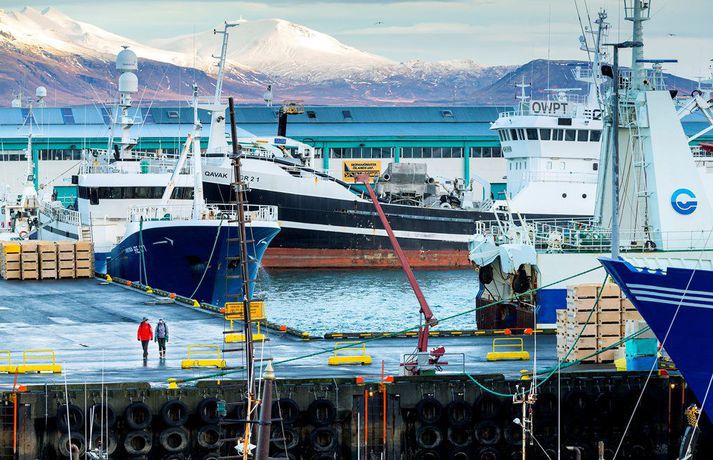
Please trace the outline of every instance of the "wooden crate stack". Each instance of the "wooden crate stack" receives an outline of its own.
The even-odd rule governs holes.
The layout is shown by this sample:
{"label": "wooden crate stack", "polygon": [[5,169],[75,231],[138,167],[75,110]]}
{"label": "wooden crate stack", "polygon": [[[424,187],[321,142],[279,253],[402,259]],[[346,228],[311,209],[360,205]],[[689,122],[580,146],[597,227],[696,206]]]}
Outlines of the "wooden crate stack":
{"label": "wooden crate stack", "polygon": [[56,243],[58,262],[58,279],[75,278],[75,243],[62,241]]}
{"label": "wooden crate stack", "polygon": [[19,243],[11,242],[2,242],[2,249],[0,252],[0,274],[3,279],[21,279],[21,267],[20,262],[21,252],[21,247]]}
{"label": "wooden crate stack", "polygon": [[56,243],[49,241],[39,241],[37,245],[39,257],[40,279],[58,279],[57,254]]}
{"label": "wooden crate stack", "polygon": [[[584,360],[585,363],[610,363],[615,360],[617,349],[613,348],[589,357],[594,353],[618,342],[624,337],[626,321],[630,319],[642,319],[631,303],[624,298],[618,286],[613,283],[608,283],[603,287],[599,284],[581,284],[567,287],[567,309],[558,315],[558,334],[557,345],[559,358],[564,358],[568,350],[573,350],[565,360],[570,361]],[[589,318],[590,313],[597,299],[600,290],[599,302]]]}
{"label": "wooden crate stack", "polygon": [[0,271],[2,278],[7,280],[16,279],[27,280],[52,279],[90,278],[94,276],[94,257],[93,246],[91,242],[24,241],[18,242],[2,242],[0,253]]}
{"label": "wooden crate stack", "polygon": [[21,255],[20,259],[21,265],[21,280],[38,280],[40,275],[39,268],[39,262],[38,243],[35,241],[23,241],[21,244]]}
{"label": "wooden crate stack", "polygon": [[93,246],[92,242],[80,241],[75,243],[75,278],[88,278],[94,276],[94,257]]}

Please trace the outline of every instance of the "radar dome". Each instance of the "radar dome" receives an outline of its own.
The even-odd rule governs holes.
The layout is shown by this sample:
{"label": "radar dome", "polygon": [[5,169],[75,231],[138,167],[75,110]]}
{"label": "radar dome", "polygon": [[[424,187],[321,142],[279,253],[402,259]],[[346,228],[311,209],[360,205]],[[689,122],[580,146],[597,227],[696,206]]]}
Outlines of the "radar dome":
{"label": "radar dome", "polygon": [[124,49],[117,54],[116,61],[116,69],[124,72],[129,71],[136,71],[138,68],[137,61],[137,57],[135,53],[131,50],[124,46]]}
{"label": "radar dome", "polygon": [[124,93],[134,93],[138,92],[138,77],[134,74],[129,72],[125,72],[120,76],[118,84],[119,88],[119,92]]}
{"label": "radar dome", "polygon": [[45,98],[47,95],[47,90],[44,86],[40,86],[36,88],[36,97],[39,98]]}

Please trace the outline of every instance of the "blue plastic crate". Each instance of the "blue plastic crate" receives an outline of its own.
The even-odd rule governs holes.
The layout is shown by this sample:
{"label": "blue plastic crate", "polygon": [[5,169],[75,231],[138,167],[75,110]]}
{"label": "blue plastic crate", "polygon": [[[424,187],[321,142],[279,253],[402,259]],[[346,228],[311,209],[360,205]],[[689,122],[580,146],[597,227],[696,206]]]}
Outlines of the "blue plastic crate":
{"label": "blue plastic crate", "polygon": [[626,344],[626,357],[652,356],[656,356],[658,352],[658,342],[656,338],[636,338],[628,341]]}
{"label": "blue plastic crate", "polygon": [[641,356],[639,357],[627,357],[626,359],[627,371],[650,371],[652,368],[657,369],[657,356]]}

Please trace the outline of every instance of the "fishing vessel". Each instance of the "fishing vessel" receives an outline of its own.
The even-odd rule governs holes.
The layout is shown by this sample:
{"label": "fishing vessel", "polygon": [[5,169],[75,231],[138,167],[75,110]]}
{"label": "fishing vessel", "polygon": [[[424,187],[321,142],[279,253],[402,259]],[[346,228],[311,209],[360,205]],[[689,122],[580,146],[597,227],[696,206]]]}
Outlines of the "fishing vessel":
{"label": "fishing vessel", "polygon": [[[192,299],[221,306],[227,301],[241,298],[243,283],[240,260],[247,257],[249,281],[253,284],[264,252],[279,230],[276,207],[262,206],[246,206],[242,212],[234,206],[206,206],[203,196],[200,139],[201,125],[198,118],[197,87],[193,87],[194,129],[189,141],[193,148],[191,153],[193,172],[193,206],[171,205],[169,201],[188,156],[188,149],[184,149],[176,162],[173,173],[164,191],[161,205],[130,207],[124,236],[111,251],[107,264],[107,273],[112,276],[139,282]],[[241,254],[241,221],[245,221],[246,255]]]}

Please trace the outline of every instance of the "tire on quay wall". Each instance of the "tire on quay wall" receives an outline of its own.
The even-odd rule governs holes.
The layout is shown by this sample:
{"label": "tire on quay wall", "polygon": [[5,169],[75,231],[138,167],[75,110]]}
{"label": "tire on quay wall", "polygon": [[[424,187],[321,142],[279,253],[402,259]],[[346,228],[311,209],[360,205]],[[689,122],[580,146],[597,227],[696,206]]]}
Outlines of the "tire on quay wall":
{"label": "tire on quay wall", "polygon": [[[56,450],[60,457],[69,457],[70,453],[70,435],[65,433],[58,436],[56,444]],[[79,449],[80,458],[84,454],[86,447],[86,440],[82,434],[78,432],[71,432],[71,442],[76,445]]]}
{"label": "tire on quay wall", "polygon": [[473,414],[476,421],[493,419],[498,417],[502,413],[503,402],[500,398],[488,393],[484,393],[478,397],[473,406]]}
{"label": "tire on quay wall", "polygon": [[310,434],[310,444],[313,450],[320,453],[332,452],[337,447],[338,443],[337,434],[334,428],[326,426],[315,428]]}
{"label": "tire on quay wall", "polygon": [[277,451],[284,451],[284,449],[291,450],[296,448],[299,444],[300,437],[298,432],[295,428],[287,426],[283,426],[276,424],[272,427],[270,443]]}
{"label": "tire on quay wall", "polygon": [[290,452],[287,452],[281,451],[270,457],[271,458],[283,458],[291,460],[298,460],[298,457],[294,454]]}
{"label": "tire on quay wall", "polygon": [[424,449],[417,452],[414,458],[417,460],[440,460],[442,457],[438,451],[433,449]]}
{"label": "tire on quay wall", "polygon": [[432,425],[425,425],[418,428],[416,432],[416,442],[419,448],[424,449],[436,449],[442,444],[443,436],[440,429]]}
{"label": "tire on quay wall", "polygon": [[201,400],[196,406],[196,410],[201,420],[205,424],[217,424],[220,420],[220,416],[217,409],[218,403],[218,399],[214,397],[209,397]]}
{"label": "tire on quay wall", "polygon": [[489,420],[485,420],[478,423],[474,428],[474,432],[475,440],[482,445],[487,446],[491,446],[497,444],[501,438],[501,428],[493,421]]}
{"label": "tire on quay wall", "polygon": [[189,434],[183,427],[172,427],[162,431],[159,436],[159,444],[166,452],[175,453],[183,452],[189,445]]}
{"label": "tire on quay wall", "polygon": [[295,400],[288,398],[280,398],[272,403],[272,416],[273,420],[281,418],[283,424],[291,425],[297,422],[300,412],[300,408]]}
{"label": "tire on quay wall", "polygon": [[103,443],[107,444],[107,453],[110,455],[114,454],[118,445],[118,440],[115,432],[112,431],[107,434],[106,433],[94,432],[92,438],[92,447],[98,447]]}
{"label": "tire on quay wall", "polygon": [[197,443],[204,449],[219,449],[223,444],[221,428],[217,425],[204,425],[197,431],[196,438]]}
{"label": "tire on quay wall", "polygon": [[[72,432],[78,431],[82,431],[84,427],[84,415],[83,411],[79,406],[72,404],[68,406],[65,404],[57,407],[56,420],[58,430],[64,433],[68,433],[68,425]],[[69,414],[69,424],[67,419]]]}
{"label": "tire on quay wall", "polygon": [[500,454],[498,450],[492,447],[483,447],[477,451],[474,458],[477,460],[500,460],[501,458]]}
{"label": "tire on quay wall", "polygon": [[551,420],[557,416],[558,399],[556,394],[548,392],[544,392],[539,394],[533,408],[534,413],[538,419],[547,420]]}
{"label": "tire on quay wall", "polygon": [[470,404],[463,400],[453,400],[446,407],[446,413],[448,424],[453,427],[462,427],[468,425],[472,419],[472,408]]}
{"label": "tire on quay wall", "polygon": [[451,451],[448,456],[448,460],[470,460],[472,457],[469,450],[465,449],[458,449]]}
{"label": "tire on quay wall", "polygon": [[221,456],[220,452],[210,452],[200,457],[200,460],[218,460]]}
{"label": "tire on quay wall", "polygon": [[471,445],[473,440],[472,430],[468,427],[458,426],[456,427],[449,427],[447,433],[447,439],[450,445],[456,448],[465,448]]}
{"label": "tire on quay wall", "polygon": [[506,443],[510,445],[521,445],[522,441],[522,428],[513,422],[508,422],[503,430],[503,437]]}
{"label": "tire on quay wall", "polygon": [[440,421],[443,411],[443,406],[435,397],[428,396],[421,399],[417,404],[415,408],[417,417],[419,421],[425,424],[434,424]]}
{"label": "tire on quay wall", "polygon": [[177,399],[173,399],[164,403],[160,410],[161,419],[166,426],[173,427],[183,426],[188,420],[190,414],[188,406],[182,401]]}
{"label": "tire on quay wall", "polygon": [[149,427],[151,425],[152,417],[152,413],[150,407],[142,402],[138,401],[132,403],[127,406],[124,412],[124,416],[126,423],[131,430],[142,430]]}
{"label": "tire on quay wall", "polygon": [[141,430],[135,430],[127,433],[124,439],[123,446],[125,451],[130,455],[139,456],[147,454],[150,452],[153,446],[153,441],[151,433]]}
{"label": "tire on quay wall", "polygon": [[326,426],[334,423],[336,416],[336,409],[334,405],[329,399],[319,398],[311,402],[307,410],[310,421],[316,427]]}
{"label": "tire on quay wall", "polygon": [[91,409],[93,409],[93,425],[96,427],[100,427],[109,428],[113,427],[116,421],[116,414],[112,406],[108,404],[97,403],[92,406],[86,415],[86,418],[89,422],[91,415]]}

